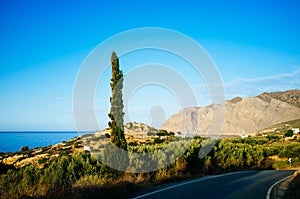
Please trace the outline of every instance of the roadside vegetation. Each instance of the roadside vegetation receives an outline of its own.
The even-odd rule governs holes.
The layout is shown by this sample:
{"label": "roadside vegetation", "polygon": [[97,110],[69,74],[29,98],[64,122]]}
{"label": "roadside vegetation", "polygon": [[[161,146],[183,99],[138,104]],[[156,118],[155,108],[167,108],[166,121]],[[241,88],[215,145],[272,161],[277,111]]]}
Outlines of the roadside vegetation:
{"label": "roadside vegetation", "polygon": [[[198,154],[200,149],[214,142],[215,140],[204,138],[198,136],[194,138],[181,138],[175,137],[173,133],[166,133],[170,136],[161,143],[129,144],[127,150],[134,153],[129,157],[130,161],[129,167],[131,171],[146,166],[134,159],[134,154],[153,152],[151,158],[158,166],[169,160],[173,154],[179,153],[187,144],[190,145],[181,157],[177,158],[172,164],[156,171],[136,174],[132,173],[121,172],[110,168],[98,161],[89,151],[73,152],[64,153],[59,151],[60,155],[55,158],[44,158],[39,161],[42,167],[31,164],[19,168],[1,163],[0,194],[0,198],[20,198],[24,197],[39,198],[91,198],[95,196],[108,196],[117,198],[128,197],[128,194],[155,184],[175,181],[188,178],[234,171],[257,169],[280,169],[300,166],[300,144],[297,140],[287,141],[281,141],[285,138],[278,138],[270,136],[266,137],[227,139],[217,140],[212,150],[203,158],[199,158]],[[24,148],[19,154],[30,154],[30,150]],[[156,153],[159,149],[166,148],[165,153]],[[292,165],[289,164],[288,157],[293,159]]]}

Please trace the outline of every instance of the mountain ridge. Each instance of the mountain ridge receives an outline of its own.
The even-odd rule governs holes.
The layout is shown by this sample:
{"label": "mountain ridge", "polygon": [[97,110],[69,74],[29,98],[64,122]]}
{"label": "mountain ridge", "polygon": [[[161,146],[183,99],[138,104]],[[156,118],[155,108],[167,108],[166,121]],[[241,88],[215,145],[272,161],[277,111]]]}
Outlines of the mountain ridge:
{"label": "mountain ridge", "polygon": [[[190,135],[205,135],[209,136],[212,134],[218,134],[222,135],[226,134],[233,135],[241,135],[252,134],[276,124],[283,122],[300,118],[300,90],[290,90],[288,91],[281,91],[268,93],[266,92],[254,97],[245,97],[247,98],[236,97],[230,100],[226,100],[221,104],[214,104],[203,107],[195,107],[182,109],[176,114],[167,119],[160,128],[168,131],[181,132]],[[212,123],[217,116],[224,120],[219,128],[215,127],[216,125]],[[217,115],[222,108],[224,109],[225,114],[223,118]]]}

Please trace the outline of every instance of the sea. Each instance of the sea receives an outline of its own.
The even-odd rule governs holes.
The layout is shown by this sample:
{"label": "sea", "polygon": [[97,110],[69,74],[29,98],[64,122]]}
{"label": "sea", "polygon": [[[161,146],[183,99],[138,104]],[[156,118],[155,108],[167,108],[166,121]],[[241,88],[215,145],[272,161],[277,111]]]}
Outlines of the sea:
{"label": "sea", "polygon": [[20,150],[23,146],[28,146],[30,150],[31,149],[38,147],[48,146],[72,139],[73,138],[77,136],[77,137],[82,135],[85,134],[92,133],[90,132],[57,132],[0,132],[0,152],[16,152]]}

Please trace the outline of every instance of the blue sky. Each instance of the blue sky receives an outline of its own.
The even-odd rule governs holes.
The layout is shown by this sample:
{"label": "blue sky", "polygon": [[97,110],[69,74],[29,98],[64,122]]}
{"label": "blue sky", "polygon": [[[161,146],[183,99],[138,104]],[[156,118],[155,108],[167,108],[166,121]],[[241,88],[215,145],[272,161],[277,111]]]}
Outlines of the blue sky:
{"label": "blue sky", "polygon": [[[0,0],[0,7],[0,111],[0,131],[29,130],[75,130],[72,106],[73,86],[81,64],[90,51],[106,39],[120,32],[135,28],[148,27],[160,27],[172,29],[183,33],[192,38],[202,45],[215,62],[224,82],[227,99],[237,96],[243,97],[256,95],[260,92],[293,89],[300,89],[300,28],[299,24],[300,14],[300,3],[296,1],[178,1],[116,1],[39,1],[35,0],[19,1],[12,0],[8,1]],[[103,80],[102,85],[98,86],[96,98],[101,104],[95,104],[95,109],[101,129],[106,127],[108,106],[107,98],[110,94],[106,84],[107,80]],[[158,104],[155,100],[142,107],[143,95],[137,93],[135,98],[136,105],[131,103],[133,120],[149,123],[149,111],[152,105]],[[132,62],[129,57],[122,62],[124,72],[129,71],[126,65]],[[196,92],[202,93],[201,83],[192,82]],[[167,117],[179,110],[171,106],[166,112]],[[165,94],[162,104],[168,103]],[[130,56],[134,59],[142,59],[136,57]],[[206,100],[203,104],[210,102]],[[151,88],[155,94],[155,89]]]}

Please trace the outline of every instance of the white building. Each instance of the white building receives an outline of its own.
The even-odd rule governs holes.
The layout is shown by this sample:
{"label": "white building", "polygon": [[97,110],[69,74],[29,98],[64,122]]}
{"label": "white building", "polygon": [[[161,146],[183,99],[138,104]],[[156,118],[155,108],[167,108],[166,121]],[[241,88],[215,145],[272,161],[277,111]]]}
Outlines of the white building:
{"label": "white building", "polygon": [[86,151],[90,151],[90,149],[91,151],[90,146],[84,146],[84,150]]}
{"label": "white building", "polygon": [[298,134],[300,132],[299,128],[292,128],[294,134]]}

